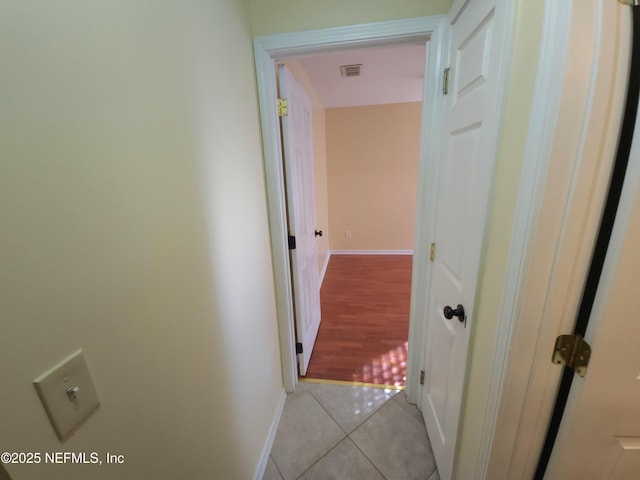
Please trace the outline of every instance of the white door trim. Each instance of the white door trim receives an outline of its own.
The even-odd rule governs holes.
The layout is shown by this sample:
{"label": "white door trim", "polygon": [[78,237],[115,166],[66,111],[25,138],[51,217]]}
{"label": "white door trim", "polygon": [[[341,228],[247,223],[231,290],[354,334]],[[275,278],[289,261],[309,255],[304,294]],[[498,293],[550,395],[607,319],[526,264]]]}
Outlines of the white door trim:
{"label": "white door trim", "polygon": [[[595,8],[573,1],[546,0],[545,19],[534,102],[515,217],[528,217],[525,229],[522,222],[515,223],[498,339],[490,388],[492,394],[486,411],[483,438],[476,466],[476,478],[531,478],[546,431],[546,419],[550,418],[558,380],[563,370],[551,364],[550,357],[555,335],[570,332],[582,292],[582,286],[589,264],[609,176],[608,172],[616,147],[624,90],[618,75],[606,111],[602,106],[602,98],[610,95],[610,64],[600,72],[601,64],[612,61],[610,52],[601,53],[602,23],[598,21],[606,1],[598,0]],[[544,224],[544,235],[537,235]],[[559,158],[560,147],[565,154]]]}
{"label": "white door trim", "polygon": [[532,109],[519,186],[502,303],[501,309],[487,403],[476,467],[476,478],[485,479],[494,437],[499,404],[507,368],[508,354],[512,339],[512,332],[520,311],[531,254],[530,249],[537,227],[551,153],[560,107],[562,89],[558,87],[558,72],[563,72],[566,62],[569,38],[568,28],[571,14],[569,2],[546,0],[544,25]]}
{"label": "white door trim", "polygon": [[[401,42],[415,38],[430,39],[427,50],[427,70],[423,106],[423,123],[421,143],[425,144],[426,131],[432,135],[437,129],[439,108],[438,93],[442,54],[442,32],[445,20],[445,16],[430,16],[402,20],[273,35],[254,38],[254,50],[261,120],[271,240],[281,352],[283,382],[286,392],[292,392],[297,384],[297,376],[289,257],[288,252],[286,210],[281,145],[275,99],[277,95],[275,65],[275,60],[306,53],[356,47],[365,45]],[[424,326],[416,325],[423,322],[411,321],[410,342],[413,335],[414,342],[423,343]],[[424,177],[427,159],[435,147],[433,141],[420,156],[420,177]],[[408,365],[419,363],[422,346],[418,345],[410,349]],[[416,249],[415,262],[419,260],[425,265],[427,258],[426,248]],[[418,232],[424,232],[425,220],[418,217],[416,227],[416,239],[421,239]],[[407,387],[418,380],[408,376]],[[412,316],[416,310],[412,299]],[[414,287],[416,277],[414,272]]]}

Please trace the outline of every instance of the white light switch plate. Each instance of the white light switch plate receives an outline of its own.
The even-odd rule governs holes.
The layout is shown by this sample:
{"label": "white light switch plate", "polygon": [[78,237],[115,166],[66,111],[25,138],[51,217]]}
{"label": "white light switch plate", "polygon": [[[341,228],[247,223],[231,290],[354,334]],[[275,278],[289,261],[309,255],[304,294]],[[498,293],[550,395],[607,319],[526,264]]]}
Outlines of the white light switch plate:
{"label": "white light switch plate", "polygon": [[34,385],[52,424],[58,436],[61,440],[65,437],[92,412],[99,406],[99,399],[84,357],[82,350],[79,350],[34,380]]}

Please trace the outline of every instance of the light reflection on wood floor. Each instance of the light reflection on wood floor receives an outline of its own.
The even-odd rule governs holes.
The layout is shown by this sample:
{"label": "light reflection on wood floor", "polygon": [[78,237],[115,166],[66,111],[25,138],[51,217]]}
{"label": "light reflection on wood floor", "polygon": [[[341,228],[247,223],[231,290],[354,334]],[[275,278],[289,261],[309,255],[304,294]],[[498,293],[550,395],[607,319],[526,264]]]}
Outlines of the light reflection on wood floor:
{"label": "light reflection on wood floor", "polygon": [[412,255],[333,255],[330,260],[321,291],[322,321],[307,373],[307,378],[312,378],[404,386],[406,382],[407,347],[410,301]]}

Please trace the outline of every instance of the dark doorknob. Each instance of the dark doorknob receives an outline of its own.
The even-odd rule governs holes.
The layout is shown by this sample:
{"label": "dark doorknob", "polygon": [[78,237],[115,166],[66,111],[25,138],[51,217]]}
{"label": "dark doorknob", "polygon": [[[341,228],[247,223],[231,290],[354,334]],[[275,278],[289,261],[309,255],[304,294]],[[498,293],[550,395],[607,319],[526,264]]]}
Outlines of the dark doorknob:
{"label": "dark doorknob", "polygon": [[321,237],[323,236],[323,231],[321,230],[315,230],[315,236],[318,237],[318,236]]}
{"label": "dark doorknob", "polygon": [[462,305],[458,304],[455,310],[449,306],[445,306],[443,310],[444,315],[446,319],[452,319],[454,316],[457,317],[460,322],[465,322],[466,318],[464,307]]}

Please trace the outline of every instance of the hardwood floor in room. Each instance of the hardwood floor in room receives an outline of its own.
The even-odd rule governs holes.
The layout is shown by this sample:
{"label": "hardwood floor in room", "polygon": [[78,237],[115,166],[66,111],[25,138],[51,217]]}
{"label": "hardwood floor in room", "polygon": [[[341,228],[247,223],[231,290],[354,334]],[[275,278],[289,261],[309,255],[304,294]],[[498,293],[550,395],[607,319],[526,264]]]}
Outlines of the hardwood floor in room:
{"label": "hardwood floor in room", "polygon": [[321,290],[322,321],[307,372],[307,378],[404,386],[406,378],[407,349],[410,303],[412,255],[333,255],[330,259]]}

